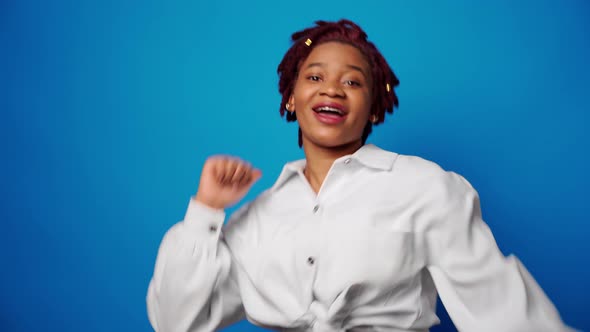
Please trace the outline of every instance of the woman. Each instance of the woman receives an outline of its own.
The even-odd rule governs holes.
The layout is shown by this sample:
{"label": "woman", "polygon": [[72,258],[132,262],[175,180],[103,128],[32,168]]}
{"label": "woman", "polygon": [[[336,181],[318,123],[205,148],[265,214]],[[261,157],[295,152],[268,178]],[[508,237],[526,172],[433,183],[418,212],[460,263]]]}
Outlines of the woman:
{"label": "woman", "polygon": [[282,114],[299,124],[299,145],[303,147],[306,159],[286,164],[274,186],[237,211],[223,229],[224,209],[240,200],[261,175],[260,171],[236,158],[217,156],[209,158],[204,165],[197,194],[191,200],[184,220],[171,228],[162,241],[147,299],[150,322],[156,331],[213,331],[245,317],[255,324],[278,330],[297,331],[426,331],[439,321],[434,311],[438,293],[459,331],[568,331],[553,305],[521,263],[514,257],[505,258],[500,252],[489,229],[482,220],[477,193],[464,178],[421,158],[396,154],[365,143],[373,125],[382,122],[398,103],[394,88],[399,82],[385,60],[360,27],[346,19],[336,22],[317,21],[315,26],[293,34],[293,44],[278,67]]}

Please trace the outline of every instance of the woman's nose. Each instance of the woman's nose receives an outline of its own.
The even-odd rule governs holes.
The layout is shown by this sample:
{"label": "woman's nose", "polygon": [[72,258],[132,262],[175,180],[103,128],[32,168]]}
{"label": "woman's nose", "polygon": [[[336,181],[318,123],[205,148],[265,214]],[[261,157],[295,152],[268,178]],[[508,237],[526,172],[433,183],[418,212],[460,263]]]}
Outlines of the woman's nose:
{"label": "woman's nose", "polygon": [[320,94],[325,95],[332,97],[343,97],[344,95],[344,91],[341,86],[339,82],[325,81],[320,90]]}

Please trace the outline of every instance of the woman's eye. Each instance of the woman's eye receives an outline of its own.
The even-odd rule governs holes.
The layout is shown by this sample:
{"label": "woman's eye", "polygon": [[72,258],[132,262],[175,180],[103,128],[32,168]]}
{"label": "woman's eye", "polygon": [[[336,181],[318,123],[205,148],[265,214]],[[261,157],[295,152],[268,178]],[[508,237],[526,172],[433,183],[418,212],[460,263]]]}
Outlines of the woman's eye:
{"label": "woman's eye", "polygon": [[309,78],[308,79],[312,81],[320,81],[320,77],[316,75],[311,75],[307,77]]}
{"label": "woman's eye", "polygon": [[352,80],[349,80],[345,81],[345,84],[351,86],[359,86],[361,85],[360,82]]}

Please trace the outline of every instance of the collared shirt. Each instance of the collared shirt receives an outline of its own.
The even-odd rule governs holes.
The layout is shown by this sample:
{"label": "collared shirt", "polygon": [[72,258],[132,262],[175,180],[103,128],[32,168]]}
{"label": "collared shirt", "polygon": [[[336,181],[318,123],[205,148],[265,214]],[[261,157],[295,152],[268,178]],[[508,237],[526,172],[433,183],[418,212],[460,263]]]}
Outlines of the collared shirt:
{"label": "collared shirt", "polygon": [[459,331],[552,331],[571,331],[562,322],[557,311],[533,278],[517,258],[503,256],[482,217],[477,193],[464,178],[419,157],[401,155],[367,144],[353,154],[335,160],[317,195],[311,188],[303,173],[305,159],[286,164],[274,186],[234,213],[224,227],[224,211],[213,210],[191,199],[184,220],[171,228],[162,241],[147,298],[150,322],[156,331],[212,331],[245,317],[255,324],[276,330],[295,331],[426,331],[439,321],[435,313],[437,292]]}

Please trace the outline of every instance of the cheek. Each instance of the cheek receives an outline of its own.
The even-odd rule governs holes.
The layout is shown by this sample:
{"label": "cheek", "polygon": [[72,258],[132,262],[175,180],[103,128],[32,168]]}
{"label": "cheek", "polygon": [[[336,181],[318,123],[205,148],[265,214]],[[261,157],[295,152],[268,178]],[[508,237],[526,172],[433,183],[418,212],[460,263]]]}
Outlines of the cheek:
{"label": "cheek", "polygon": [[358,106],[362,111],[358,113],[364,118],[368,119],[370,115],[372,106],[373,105],[371,96],[368,94],[364,94],[359,100]]}
{"label": "cheek", "polygon": [[304,105],[306,100],[309,98],[310,92],[308,88],[305,88],[304,84],[296,84],[295,88],[293,90],[294,101],[296,105]]}

